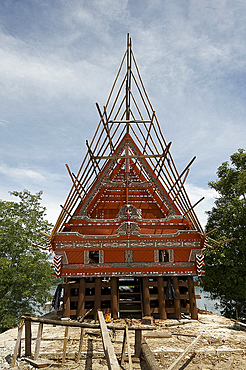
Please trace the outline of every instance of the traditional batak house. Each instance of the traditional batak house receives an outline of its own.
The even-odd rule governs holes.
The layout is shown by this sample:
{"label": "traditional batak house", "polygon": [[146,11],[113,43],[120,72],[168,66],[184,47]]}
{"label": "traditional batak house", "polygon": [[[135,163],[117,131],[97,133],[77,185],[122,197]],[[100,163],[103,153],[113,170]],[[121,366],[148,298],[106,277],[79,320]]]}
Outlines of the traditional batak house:
{"label": "traditional batak house", "polygon": [[192,318],[197,319],[197,312],[193,278],[201,273],[202,258],[205,236],[186,191],[184,184],[191,164],[195,158],[179,173],[170,152],[171,143],[166,142],[156,115],[144,87],[128,35],[127,48],[105,106],[101,108],[96,104],[100,120],[91,142],[86,141],[87,153],[76,176],[66,164],[72,183],[72,187],[66,200],[51,236],[51,242],[55,257],[54,262],[57,277],[64,277],[63,317],[82,317],[90,308],[96,319],[97,310],[102,309],[105,313],[110,312],[113,318],[121,317],[154,316],[163,319],[171,317],[180,318],[182,313],[190,314]]}

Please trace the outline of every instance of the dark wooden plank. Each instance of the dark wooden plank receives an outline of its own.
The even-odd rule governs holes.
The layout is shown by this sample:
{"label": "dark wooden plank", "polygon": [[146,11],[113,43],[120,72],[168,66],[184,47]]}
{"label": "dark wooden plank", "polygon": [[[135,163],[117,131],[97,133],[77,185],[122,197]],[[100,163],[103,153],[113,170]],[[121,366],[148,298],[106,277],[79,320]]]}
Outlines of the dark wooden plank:
{"label": "dark wooden plank", "polygon": [[[25,321],[25,356],[31,356],[31,339],[32,335],[31,330],[31,322],[26,320]],[[26,317],[30,317],[30,313],[26,313],[25,315]]]}
{"label": "dark wooden plank", "polygon": [[133,354],[137,357],[140,357],[141,352],[142,336],[142,331],[138,329],[136,329],[135,332],[135,354]]}
{"label": "dark wooden plank", "polygon": [[143,277],[143,304],[144,316],[149,316],[151,315],[150,304],[150,300],[149,285],[149,281],[148,277]]}
{"label": "dark wooden plank", "polygon": [[188,283],[189,300],[190,304],[191,318],[195,320],[199,319],[198,318],[198,313],[196,303],[195,294],[193,278],[192,276],[189,276],[187,277]]}
{"label": "dark wooden plank", "polygon": [[83,317],[85,313],[85,288],[86,284],[85,282],[85,278],[81,278],[79,282],[79,294],[77,310],[77,317]]}
{"label": "dark wooden plank", "polygon": [[112,277],[111,280],[111,312],[113,320],[118,318],[118,298],[117,279],[116,277]]}
{"label": "dark wooden plank", "polygon": [[164,320],[167,319],[166,306],[165,301],[164,286],[163,282],[163,278],[164,277],[160,276],[157,278],[158,288],[158,292],[159,310],[159,318]]}
{"label": "dark wooden plank", "polygon": [[176,299],[174,299],[175,317],[176,319],[180,320],[181,318],[181,314],[180,297],[179,284],[178,277],[176,276],[174,276],[173,279],[174,288],[176,296]]}

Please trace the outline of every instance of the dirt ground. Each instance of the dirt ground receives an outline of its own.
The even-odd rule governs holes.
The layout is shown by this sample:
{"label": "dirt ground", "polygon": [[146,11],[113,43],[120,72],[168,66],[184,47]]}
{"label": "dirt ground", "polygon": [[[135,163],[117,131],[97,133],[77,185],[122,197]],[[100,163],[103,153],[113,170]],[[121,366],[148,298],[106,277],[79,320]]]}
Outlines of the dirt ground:
{"label": "dirt ground", "polygon": [[[193,320],[186,318],[179,320],[155,320],[153,324],[157,331],[169,335],[169,338],[154,338],[150,336],[156,331],[143,331],[143,335],[161,369],[168,369],[197,336],[201,335],[200,339],[186,355],[176,369],[197,370],[221,369],[226,370],[237,369],[246,370],[246,331],[240,331],[233,321],[217,315],[204,313],[199,315],[198,320]],[[88,370],[101,369],[108,369],[103,349],[100,329],[85,329],[85,333],[80,361],[76,363],[75,358],[79,346],[80,328],[69,328],[69,337],[66,360],[62,367],[61,361],[63,349],[63,341],[65,328],[60,326],[44,325],[40,351],[40,359],[44,360],[48,359],[51,363],[43,369],[53,369],[57,368],[70,369],[84,369]],[[17,327],[0,334],[0,370],[9,370],[17,335]],[[111,339],[114,345],[116,355],[120,360],[122,348],[123,331],[111,332]],[[35,369],[24,360],[24,340],[22,340],[22,357],[18,358],[15,369]],[[32,351],[34,354],[38,324],[32,324]],[[134,354],[135,330],[129,330],[129,339],[132,357]],[[139,360],[133,363],[133,369],[147,369],[146,362]],[[128,325],[142,325],[141,320],[127,320]],[[127,323],[122,319],[110,322],[120,326]],[[127,370],[130,365],[126,362],[122,368]]]}

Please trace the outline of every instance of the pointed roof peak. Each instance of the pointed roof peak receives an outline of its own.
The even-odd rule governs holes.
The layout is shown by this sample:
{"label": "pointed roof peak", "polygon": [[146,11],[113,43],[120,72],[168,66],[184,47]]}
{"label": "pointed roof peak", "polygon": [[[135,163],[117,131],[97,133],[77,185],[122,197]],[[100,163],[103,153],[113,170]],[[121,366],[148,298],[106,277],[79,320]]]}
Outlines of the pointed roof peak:
{"label": "pointed roof peak", "polygon": [[[131,40],[128,33],[127,40],[127,48],[125,52],[105,106],[101,110],[97,102],[96,105],[100,118],[94,135],[90,143],[86,140],[87,153],[76,176],[72,175],[68,167],[72,182],[72,187],[52,234],[54,236],[65,220],[73,214],[78,206],[97,183],[102,173],[110,162],[115,163],[119,160],[129,158],[142,168],[146,164],[150,168],[153,176],[159,183],[159,188],[164,188],[172,207],[178,212],[186,217],[193,224],[193,228],[203,232],[185,189],[184,184],[189,172],[189,168],[195,157],[180,174],[177,169],[170,152],[171,143],[167,143],[162,132],[160,125],[145,88],[131,46]],[[119,148],[126,138],[132,143],[129,153],[123,154],[123,147],[119,153]],[[122,69],[126,61],[126,72]]]}

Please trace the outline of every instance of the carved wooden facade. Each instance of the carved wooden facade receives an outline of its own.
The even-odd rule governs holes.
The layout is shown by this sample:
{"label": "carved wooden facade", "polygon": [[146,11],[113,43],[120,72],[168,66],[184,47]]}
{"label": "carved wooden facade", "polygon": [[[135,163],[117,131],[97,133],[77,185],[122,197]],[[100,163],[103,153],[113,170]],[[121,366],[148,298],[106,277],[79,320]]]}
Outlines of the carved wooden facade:
{"label": "carved wooden facade", "polygon": [[[100,122],[90,143],[86,142],[88,151],[76,176],[67,166],[73,184],[51,236],[52,248],[56,255],[61,257],[57,275],[66,278],[64,301],[64,315],[83,315],[86,310],[86,304],[93,296],[94,312],[104,305],[117,317],[120,310],[120,285],[128,279],[133,284],[140,284],[139,299],[139,310],[144,315],[156,313],[163,319],[171,312],[178,318],[182,312],[196,316],[193,276],[197,276],[196,263],[196,255],[201,253],[205,240],[203,230],[187,195],[184,184],[193,159],[183,171],[179,173],[170,152],[171,143],[165,141],[160,125],[146,92],[133,53],[130,39],[128,37],[127,48],[106,104],[102,110],[97,106],[100,118]],[[173,297],[168,297],[168,290],[172,289],[174,293]],[[151,305],[151,288],[153,297],[156,303]],[[127,67],[124,71],[124,61]]]}

